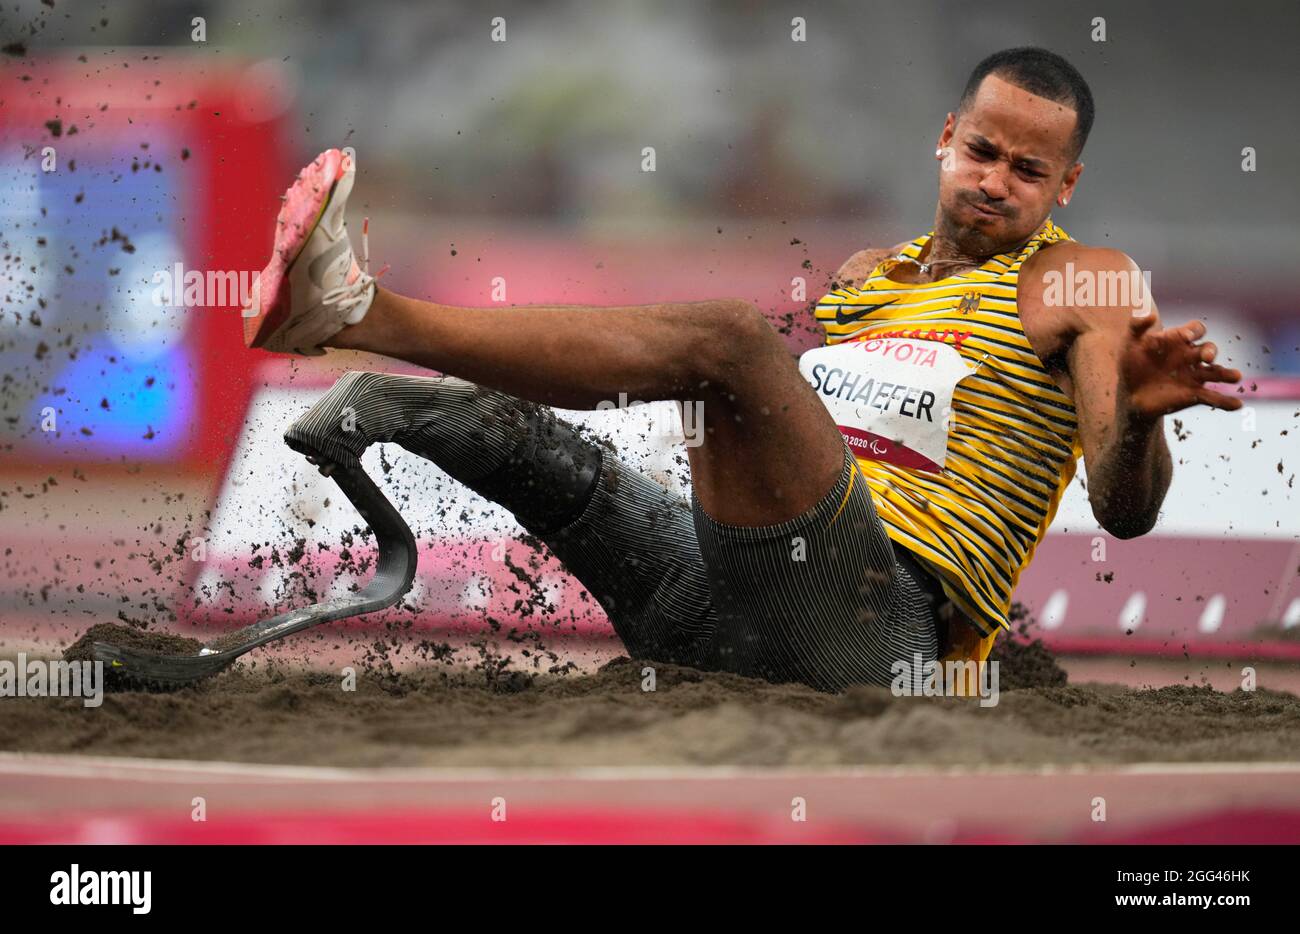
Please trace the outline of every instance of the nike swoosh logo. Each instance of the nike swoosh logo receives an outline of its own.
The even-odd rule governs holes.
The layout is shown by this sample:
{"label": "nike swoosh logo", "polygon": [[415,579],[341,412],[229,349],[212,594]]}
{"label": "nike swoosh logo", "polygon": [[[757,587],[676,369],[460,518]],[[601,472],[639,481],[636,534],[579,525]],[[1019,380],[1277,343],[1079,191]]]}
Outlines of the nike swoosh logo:
{"label": "nike swoosh logo", "polygon": [[327,269],[339,256],[351,247],[346,237],[339,239],[324,252],[315,258],[308,267],[308,273],[311,280],[318,288],[324,288],[323,277]]}
{"label": "nike swoosh logo", "polygon": [[836,306],[835,323],[841,325],[852,323],[879,309],[895,303],[899,300],[895,298],[887,302],[869,306],[856,305],[848,306],[856,309],[851,313],[846,315],[843,309],[847,306]]}

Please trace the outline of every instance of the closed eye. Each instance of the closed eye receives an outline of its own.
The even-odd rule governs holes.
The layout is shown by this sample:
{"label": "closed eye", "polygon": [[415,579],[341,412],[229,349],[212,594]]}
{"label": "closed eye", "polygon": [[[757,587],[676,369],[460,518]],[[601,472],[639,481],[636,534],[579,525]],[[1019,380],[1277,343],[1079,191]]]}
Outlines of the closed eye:
{"label": "closed eye", "polygon": [[[983,160],[995,158],[997,154],[991,150],[973,145],[969,145],[968,148],[972,155],[979,159]],[[1033,179],[1040,179],[1047,176],[1043,173],[1037,172],[1026,165],[1022,165],[1017,166],[1017,170],[1027,177]]]}

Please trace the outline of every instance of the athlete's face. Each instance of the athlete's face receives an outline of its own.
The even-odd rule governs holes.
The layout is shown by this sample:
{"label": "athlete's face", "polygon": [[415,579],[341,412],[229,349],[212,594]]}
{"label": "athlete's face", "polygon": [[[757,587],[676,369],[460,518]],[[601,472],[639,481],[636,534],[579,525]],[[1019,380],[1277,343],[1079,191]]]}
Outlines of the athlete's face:
{"label": "athlete's face", "polygon": [[959,116],[949,113],[939,143],[939,226],[966,251],[977,254],[996,253],[1023,242],[1036,231],[1055,205],[1068,202],[1083,166],[1071,158],[1070,139],[1076,123],[1076,112],[1065,105],[1035,95],[990,74],[982,82],[968,110]]}

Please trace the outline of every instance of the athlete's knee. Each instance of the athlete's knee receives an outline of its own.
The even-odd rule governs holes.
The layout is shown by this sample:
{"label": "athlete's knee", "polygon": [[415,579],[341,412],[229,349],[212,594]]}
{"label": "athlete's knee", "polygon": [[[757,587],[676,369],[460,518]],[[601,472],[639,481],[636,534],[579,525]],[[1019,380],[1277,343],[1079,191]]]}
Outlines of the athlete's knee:
{"label": "athlete's knee", "polygon": [[495,470],[485,475],[460,475],[446,463],[443,469],[484,497],[507,508],[526,530],[543,538],[566,528],[583,514],[597,485],[602,466],[606,467],[601,446],[585,437],[576,427],[558,417],[547,407],[528,404],[517,409],[514,425],[502,447],[503,457]]}
{"label": "athlete's knee", "polygon": [[760,309],[748,300],[726,299],[712,303],[708,316],[711,338],[704,343],[702,374],[714,389],[725,390],[734,389],[744,375],[780,356],[789,357],[788,352],[780,338]]}

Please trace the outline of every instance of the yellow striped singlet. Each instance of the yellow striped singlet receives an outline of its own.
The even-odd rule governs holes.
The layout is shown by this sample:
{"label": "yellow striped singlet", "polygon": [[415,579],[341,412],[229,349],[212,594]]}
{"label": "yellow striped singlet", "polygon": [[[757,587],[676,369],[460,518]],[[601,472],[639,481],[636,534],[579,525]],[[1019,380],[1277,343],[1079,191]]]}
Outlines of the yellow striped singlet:
{"label": "yellow striped singlet", "polygon": [[[941,582],[946,593],[971,621],[982,637],[978,657],[985,658],[999,628],[1007,629],[1011,595],[1022,572],[1054,516],[1081,454],[1074,406],[1049,375],[1026,338],[1017,311],[1017,284],[1020,266],[1044,244],[1071,238],[1048,218],[1020,251],[995,255],[978,269],[930,283],[909,284],[892,281],[884,274],[896,264],[891,258],[877,265],[861,289],[847,287],[828,294],[817,304],[816,317],[825,327],[827,346],[857,339],[894,337],[912,340],[941,340],[957,349],[973,372],[959,381],[953,393],[946,462],[941,473],[922,472],[854,454],[887,532],[894,542],[910,550]],[[893,302],[845,325],[835,322],[843,306],[872,305]],[[912,241],[901,254],[915,259],[933,236],[933,231]]]}

